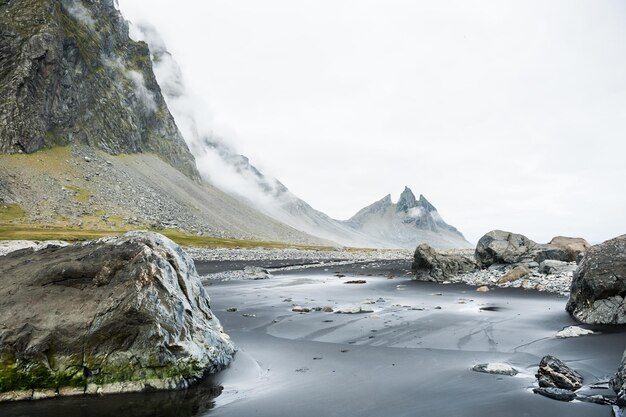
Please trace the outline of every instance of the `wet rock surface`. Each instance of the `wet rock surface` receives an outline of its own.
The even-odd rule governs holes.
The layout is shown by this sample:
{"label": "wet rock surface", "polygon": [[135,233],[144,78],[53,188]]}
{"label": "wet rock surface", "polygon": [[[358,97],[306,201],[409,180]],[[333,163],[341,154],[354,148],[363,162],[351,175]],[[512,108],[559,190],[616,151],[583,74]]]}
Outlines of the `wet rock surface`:
{"label": "wet rock surface", "polygon": [[14,400],[91,393],[109,393],[182,388],[229,364],[234,353],[234,347],[210,308],[208,295],[201,285],[192,260],[179,246],[163,236],[148,232],[132,232],[125,235],[110,237],[66,247],[50,247],[34,252],[30,250],[17,251],[4,256],[0,265],[0,347],[0,400]]}
{"label": "wet rock surface", "polygon": [[552,387],[541,387],[539,388],[534,388],[533,391],[535,393],[555,400],[568,402],[573,400],[577,398],[577,394],[575,392],[565,389],[556,388]]}
{"label": "wet rock surface", "polygon": [[616,404],[622,407],[626,407],[626,351],[622,358],[622,360],[615,375],[610,379],[609,384],[610,388],[617,394]]}
{"label": "wet rock surface", "polygon": [[543,357],[539,365],[539,368],[536,376],[540,387],[548,388],[550,387],[574,391],[582,387],[583,382],[583,378],[580,374],[569,367],[562,361],[550,355],[548,355]]}
{"label": "wet rock surface", "polygon": [[510,365],[505,363],[487,363],[485,364],[481,364],[475,365],[472,369],[473,371],[498,375],[504,375],[513,376],[518,374],[519,372],[514,368]]}
{"label": "wet rock surface", "polygon": [[425,281],[443,282],[462,273],[472,272],[478,270],[478,265],[471,258],[458,254],[451,254],[441,253],[426,244],[422,244],[416,247],[412,269],[416,273],[415,280]]}
{"label": "wet rock surface", "polygon": [[583,323],[594,324],[621,324],[626,323],[626,313],[624,303],[624,297],[626,293],[626,235],[622,235],[598,245],[592,246],[586,253],[573,277],[571,288],[571,294],[566,309],[575,318]]}

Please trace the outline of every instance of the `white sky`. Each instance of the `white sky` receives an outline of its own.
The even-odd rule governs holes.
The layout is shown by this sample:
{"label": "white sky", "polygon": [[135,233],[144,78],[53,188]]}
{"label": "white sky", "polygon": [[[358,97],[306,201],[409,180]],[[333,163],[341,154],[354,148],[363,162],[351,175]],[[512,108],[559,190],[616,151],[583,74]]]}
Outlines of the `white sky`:
{"label": "white sky", "polygon": [[615,0],[488,1],[298,0],[119,0],[121,11],[133,22],[147,21],[156,26],[182,69],[188,85],[207,102],[206,114],[216,130],[263,171],[274,176],[312,206],[342,220],[390,192],[395,199],[406,185],[425,196],[437,207],[445,220],[460,229],[472,242],[491,229],[499,228],[524,234],[541,242],[559,234],[581,236],[595,243],[626,232],[626,2]]}

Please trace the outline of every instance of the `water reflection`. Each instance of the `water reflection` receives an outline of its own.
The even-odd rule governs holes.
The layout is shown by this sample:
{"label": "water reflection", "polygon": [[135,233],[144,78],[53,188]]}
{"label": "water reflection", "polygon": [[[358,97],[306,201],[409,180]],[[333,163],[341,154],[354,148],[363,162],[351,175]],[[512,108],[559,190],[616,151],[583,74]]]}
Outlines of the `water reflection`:
{"label": "water reflection", "polygon": [[211,381],[207,380],[187,390],[177,391],[107,395],[105,396],[84,396],[0,404],[0,416],[5,417],[109,417],[113,416],[128,417],[191,417],[205,414],[214,407],[214,399],[222,393],[222,386],[215,386]]}

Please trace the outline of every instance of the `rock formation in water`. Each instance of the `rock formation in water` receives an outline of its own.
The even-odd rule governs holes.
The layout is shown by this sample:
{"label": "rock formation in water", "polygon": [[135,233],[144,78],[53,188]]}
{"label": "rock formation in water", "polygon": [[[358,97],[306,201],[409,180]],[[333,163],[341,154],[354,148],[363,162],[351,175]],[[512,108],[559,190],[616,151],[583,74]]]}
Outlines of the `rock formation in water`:
{"label": "rock formation in water", "polygon": [[0,3],[0,52],[2,59],[0,70],[0,153],[29,153],[45,148],[76,143],[86,144],[113,154],[124,153],[153,152],[191,178],[199,178],[194,161],[167,107],[153,73],[148,46],[144,43],[131,40],[128,34],[128,25],[114,5],[114,0],[83,1],[79,0],[10,0]]}
{"label": "rock formation in water", "polygon": [[626,234],[607,241],[601,244],[592,246],[586,253],[574,274],[571,286],[570,297],[567,304],[566,309],[576,319],[584,323],[593,324],[626,324],[626,306],[624,300],[626,296]]}
{"label": "rock formation in water", "polygon": [[208,296],[201,284],[192,259],[178,246],[164,236],[148,232],[131,232],[124,235],[105,238],[71,246],[45,248],[35,251],[30,248],[8,253],[0,263],[0,375],[0,401],[93,393],[105,393],[184,388],[206,375],[228,365],[234,353],[234,346],[211,311]]}

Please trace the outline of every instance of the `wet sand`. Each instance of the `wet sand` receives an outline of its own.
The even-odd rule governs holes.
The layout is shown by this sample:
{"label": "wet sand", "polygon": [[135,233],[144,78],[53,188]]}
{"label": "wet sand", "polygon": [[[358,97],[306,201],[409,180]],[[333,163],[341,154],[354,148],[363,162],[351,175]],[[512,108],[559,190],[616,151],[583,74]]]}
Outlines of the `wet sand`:
{"label": "wet sand", "polygon": [[[360,265],[324,268],[277,275],[268,280],[215,282],[207,286],[213,310],[240,349],[232,366],[195,389],[184,393],[152,393],[91,398],[85,397],[0,405],[0,416],[92,416],[109,415],[152,416],[398,416],[533,416],[611,416],[611,407],[578,402],[563,403],[533,394],[536,367],[543,354],[556,355],[584,375],[586,384],[607,380],[617,367],[626,343],[624,327],[584,326],[602,334],[558,340],[554,335],[564,327],[575,323],[564,310],[566,299],[555,295],[517,289],[496,289],[487,293],[477,293],[473,287],[458,284],[442,285],[412,281],[404,275],[405,268],[390,264],[364,268]],[[328,306],[335,308],[364,302],[375,311],[362,314],[342,314],[318,312],[296,313],[291,311],[292,303],[308,308]],[[514,377],[483,374],[470,370],[473,365],[487,362],[508,362],[521,372]],[[355,277],[366,280],[366,284],[345,284]],[[221,395],[214,397],[219,391],[211,390],[212,384],[224,387]],[[109,414],[93,413],[108,407]],[[607,393],[602,390],[593,390],[594,394]],[[394,271],[392,280],[385,276]]]}

